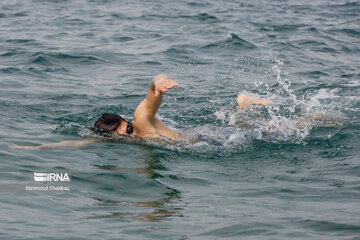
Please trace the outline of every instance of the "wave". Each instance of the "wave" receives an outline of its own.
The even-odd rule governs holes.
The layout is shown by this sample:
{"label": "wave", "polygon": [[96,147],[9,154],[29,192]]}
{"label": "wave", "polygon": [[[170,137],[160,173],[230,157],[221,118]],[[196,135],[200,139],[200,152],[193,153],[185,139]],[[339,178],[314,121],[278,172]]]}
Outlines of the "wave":
{"label": "wave", "polygon": [[218,18],[215,16],[211,15],[207,13],[200,13],[202,14],[192,15],[180,15],[176,17],[180,18],[191,19],[198,20],[203,22],[205,21],[213,23],[214,21],[218,21]]}
{"label": "wave", "polygon": [[114,42],[126,42],[133,41],[134,39],[134,38],[127,36],[125,36],[121,34],[115,34],[112,38]]}
{"label": "wave", "polygon": [[297,74],[307,77],[311,78],[318,79],[322,77],[328,77],[329,75],[329,74],[323,71],[318,70],[314,70],[312,71],[307,71],[297,72]]}
{"label": "wave", "polygon": [[254,44],[241,38],[237,35],[233,33],[228,33],[226,40],[217,41],[217,42],[206,45],[201,48],[204,49],[209,49],[220,48],[235,49],[233,48],[240,49],[253,49],[258,48]]}
{"label": "wave", "polygon": [[35,45],[41,45],[41,43],[34,39],[29,39],[17,38],[15,39],[10,39],[6,40],[7,43],[22,44],[34,46]]}
{"label": "wave", "polygon": [[303,24],[273,24],[265,23],[251,22],[252,25],[259,27],[260,30],[266,32],[270,31],[271,32],[290,32],[297,31],[301,28],[303,27],[307,27],[307,25]]}
{"label": "wave", "polygon": [[25,57],[25,64],[30,64],[32,63],[47,66],[60,64],[62,62],[74,64],[96,64],[105,62],[105,61],[98,57],[86,55],[77,55],[66,53],[53,53],[38,52],[30,54],[26,59]]}
{"label": "wave", "polygon": [[183,45],[174,45],[164,51],[165,54],[168,55],[171,60],[182,64],[186,64],[190,63],[195,64],[210,64],[210,62],[203,59],[204,58],[199,57],[198,53],[193,50],[193,46],[185,44],[181,44]]}
{"label": "wave", "polygon": [[343,235],[345,234],[349,234],[349,232],[359,234],[360,232],[360,226],[358,225],[342,223],[331,221],[323,221],[319,220],[305,219],[307,220],[302,220],[297,223],[303,225],[304,228],[324,232],[331,231],[335,231],[339,234]]}
{"label": "wave", "polygon": [[339,4],[331,4],[329,5],[331,9],[332,8],[343,8],[348,9],[349,7],[351,11],[352,9],[353,11],[354,7],[360,7],[360,3],[356,1],[352,2],[348,2]]}
{"label": "wave", "polygon": [[0,68],[0,72],[2,73],[9,74],[16,74],[23,73],[23,72],[20,68],[14,67],[3,67],[5,68]]}
{"label": "wave", "polygon": [[355,29],[343,28],[339,29],[331,29],[330,32],[337,33],[341,33],[346,35],[347,36],[353,37],[355,38],[359,38],[360,34],[360,31]]}

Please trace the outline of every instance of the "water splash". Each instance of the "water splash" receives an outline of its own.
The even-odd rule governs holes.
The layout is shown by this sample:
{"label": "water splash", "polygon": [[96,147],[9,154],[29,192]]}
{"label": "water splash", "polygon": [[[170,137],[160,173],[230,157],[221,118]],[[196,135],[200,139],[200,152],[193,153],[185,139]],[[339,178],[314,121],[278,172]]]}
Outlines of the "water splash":
{"label": "water splash", "polygon": [[[216,112],[215,116],[224,124],[236,127],[232,136],[223,141],[226,148],[233,148],[240,145],[251,145],[254,140],[260,140],[273,143],[305,143],[307,138],[311,135],[311,131],[315,128],[322,127],[337,127],[343,125],[344,121],[341,113],[335,110],[334,105],[331,101],[340,97],[336,95],[337,89],[332,90],[321,88],[311,93],[306,91],[297,95],[292,87],[291,82],[283,72],[282,68],[284,64],[282,60],[275,60],[271,70],[276,81],[272,86],[265,83],[259,83],[265,86],[267,99],[273,102],[267,106],[254,105],[244,110],[240,111],[235,109],[223,108]],[[239,94],[254,98],[261,98],[258,94],[244,91]],[[243,135],[248,137],[244,140]]]}

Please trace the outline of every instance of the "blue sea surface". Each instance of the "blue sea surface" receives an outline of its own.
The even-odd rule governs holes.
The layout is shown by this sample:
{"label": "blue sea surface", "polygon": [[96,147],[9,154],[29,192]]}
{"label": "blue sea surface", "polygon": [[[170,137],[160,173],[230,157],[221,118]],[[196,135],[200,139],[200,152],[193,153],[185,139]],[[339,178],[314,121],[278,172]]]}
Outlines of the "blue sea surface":
{"label": "blue sea surface", "polygon": [[[360,2],[350,0],[328,1],[322,0],[306,1],[284,0],[225,1],[203,0],[198,1],[92,0],[2,0],[0,7],[0,239],[277,239],[314,239],[319,240],[360,239]],[[117,113],[130,120],[136,107],[146,96],[152,77],[163,72],[181,85],[165,94],[158,116],[170,127],[197,140],[184,143],[169,142],[131,141],[124,139],[105,139],[81,148],[11,149],[11,145],[36,145],[67,140],[80,140],[95,137],[89,129],[103,113]],[[22,186],[35,184],[34,173],[69,173],[71,191],[46,192],[21,190]],[[272,103],[265,107],[254,106],[238,112],[235,99],[239,94],[266,98]]]}

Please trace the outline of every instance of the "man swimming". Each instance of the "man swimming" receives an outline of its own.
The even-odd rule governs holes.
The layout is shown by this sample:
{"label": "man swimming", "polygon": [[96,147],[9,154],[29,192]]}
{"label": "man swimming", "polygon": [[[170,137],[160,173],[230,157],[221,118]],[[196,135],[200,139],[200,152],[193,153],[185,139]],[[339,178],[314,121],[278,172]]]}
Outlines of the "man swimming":
{"label": "man swimming", "polygon": [[137,107],[134,113],[132,122],[131,123],[119,116],[114,114],[103,114],[96,122],[94,126],[95,130],[99,131],[112,132],[116,135],[126,135],[132,137],[138,137],[146,139],[154,139],[160,136],[166,137],[173,140],[182,140],[182,137],[176,132],[167,127],[162,121],[155,117],[156,114],[161,104],[163,96],[168,90],[179,85],[164,74],[158,74],[152,81],[147,96]]}
{"label": "man swimming", "polygon": [[[134,113],[132,123],[126,120],[120,116],[115,114],[104,114],[95,122],[94,129],[97,132],[102,133],[113,134],[114,136],[121,135],[132,137],[139,137],[145,139],[155,139],[160,136],[168,138],[175,141],[182,140],[182,138],[179,133],[170,129],[160,120],[155,116],[161,104],[165,92],[179,85],[165,74],[160,74],[153,78],[146,98],[138,105]],[[56,143],[44,144],[37,146],[25,146],[11,145],[10,148],[16,149],[14,148],[35,149],[53,147],[81,147],[96,141],[96,139],[87,139],[83,140],[69,140]]]}

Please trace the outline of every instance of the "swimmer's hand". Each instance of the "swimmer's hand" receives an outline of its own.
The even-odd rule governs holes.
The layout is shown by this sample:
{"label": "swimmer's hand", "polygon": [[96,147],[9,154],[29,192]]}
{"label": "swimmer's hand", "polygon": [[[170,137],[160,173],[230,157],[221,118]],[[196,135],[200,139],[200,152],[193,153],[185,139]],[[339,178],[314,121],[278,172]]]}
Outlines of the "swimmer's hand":
{"label": "swimmer's hand", "polygon": [[155,94],[156,97],[161,95],[168,91],[170,89],[176,86],[179,86],[179,84],[178,84],[167,76],[168,75],[162,74],[158,74],[152,81],[151,88],[154,90]]}
{"label": "swimmer's hand", "polygon": [[33,146],[22,146],[14,144],[8,146],[10,150],[11,149],[39,149],[44,148],[43,145]]}

